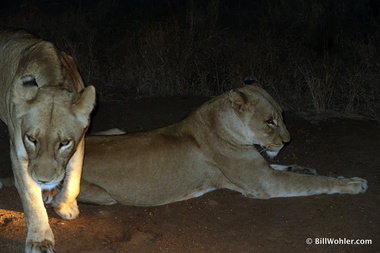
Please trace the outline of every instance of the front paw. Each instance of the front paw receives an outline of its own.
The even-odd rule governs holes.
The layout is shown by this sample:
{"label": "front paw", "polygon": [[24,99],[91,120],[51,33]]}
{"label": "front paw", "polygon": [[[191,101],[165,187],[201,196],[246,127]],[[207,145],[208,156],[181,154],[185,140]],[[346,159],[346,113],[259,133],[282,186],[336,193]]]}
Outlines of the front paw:
{"label": "front paw", "polygon": [[67,203],[62,203],[54,205],[54,209],[56,213],[64,219],[70,220],[73,219],[77,218],[79,214],[79,210],[78,207],[77,202],[75,199],[73,202]]}
{"label": "front paw", "polygon": [[37,242],[30,240],[26,243],[25,252],[26,253],[53,253],[55,252],[54,248],[54,244],[53,242],[49,240],[45,240],[41,242]]}
{"label": "front paw", "polygon": [[348,186],[350,191],[349,193],[353,194],[364,193],[368,188],[368,181],[364,179],[358,177],[348,178]]}

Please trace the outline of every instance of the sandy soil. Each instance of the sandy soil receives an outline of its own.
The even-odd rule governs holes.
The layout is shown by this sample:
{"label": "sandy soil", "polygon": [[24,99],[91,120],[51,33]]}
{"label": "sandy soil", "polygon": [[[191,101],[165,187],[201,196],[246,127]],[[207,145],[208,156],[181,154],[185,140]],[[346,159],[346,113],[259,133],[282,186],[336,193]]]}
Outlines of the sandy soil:
{"label": "sandy soil", "polygon": [[[261,200],[245,198],[238,193],[226,190],[215,191],[198,198],[158,207],[146,208],[119,205],[103,206],[80,204],[80,218],[70,221],[60,219],[51,208],[47,207],[50,218],[50,223],[55,235],[57,252],[245,252],[380,252],[380,169],[380,125],[374,122],[353,120],[333,119],[311,122],[287,112],[285,116],[287,126],[293,137],[292,141],[280,154],[274,163],[291,164],[295,163],[316,168],[320,174],[326,175],[351,177],[356,176],[366,178],[369,182],[369,189],[365,194],[355,195],[321,195],[317,196]],[[171,124],[181,119],[191,110],[207,99],[200,97],[175,97],[168,99],[149,99],[120,103],[112,103],[100,104],[93,121],[92,131],[104,130],[113,127],[117,127],[129,132],[141,131]],[[16,189],[11,186],[0,191],[0,252],[22,252],[26,233],[25,222],[20,201]],[[3,123],[0,127],[0,177],[10,176],[9,150],[6,127]],[[372,239],[372,245],[325,245],[315,244],[316,238]],[[305,242],[310,237],[313,241],[310,245]]]}

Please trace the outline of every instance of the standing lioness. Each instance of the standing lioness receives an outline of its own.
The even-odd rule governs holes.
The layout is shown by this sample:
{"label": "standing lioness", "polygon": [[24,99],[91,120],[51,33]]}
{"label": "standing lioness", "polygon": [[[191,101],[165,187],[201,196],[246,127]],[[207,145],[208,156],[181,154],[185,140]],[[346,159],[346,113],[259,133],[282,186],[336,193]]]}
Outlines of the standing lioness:
{"label": "standing lioness", "polygon": [[16,185],[22,201],[26,219],[28,231],[25,252],[54,252],[54,237],[48,222],[48,218],[43,201],[42,190],[51,190],[60,185],[60,192],[52,198],[47,198],[54,207],[56,212],[64,219],[71,219],[76,218],[79,212],[76,200],[79,191],[84,149],[84,135],[89,123],[89,116],[95,102],[95,90],[92,85],[84,89],[84,84],[73,60],[70,56],[59,50],[52,44],[35,37],[24,31],[6,30],[0,30],[0,118],[8,127],[10,139],[12,166]]}
{"label": "standing lioness", "polygon": [[[96,136],[88,138],[82,180],[82,190],[78,200],[98,204],[108,204],[119,203],[128,205],[147,206],[161,205],[199,196],[214,189],[225,188],[237,191],[249,197],[260,198],[286,197],[328,193],[344,193],[355,194],[367,190],[367,181],[360,178],[335,178],[315,175],[315,170],[294,166],[269,165],[256,149],[253,144],[259,144],[269,156],[276,156],[285,143],[291,140],[283,121],[281,108],[271,96],[259,86],[248,85],[223,94],[206,103],[181,122],[168,127],[147,132],[118,136]],[[300,174],[296,171],[305,171],[312,174]]]}

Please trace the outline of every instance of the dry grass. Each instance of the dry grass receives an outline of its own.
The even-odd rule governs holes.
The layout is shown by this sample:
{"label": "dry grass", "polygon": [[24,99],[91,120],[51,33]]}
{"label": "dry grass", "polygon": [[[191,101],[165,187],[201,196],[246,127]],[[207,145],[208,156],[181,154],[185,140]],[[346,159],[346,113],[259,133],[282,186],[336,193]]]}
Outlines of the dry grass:
{"label": "dry grass", "polygon": [[[157,17],[152,17],[150,8],[145,12],[141,5],[125,10],[119,1],[95,1],[83,6],[80,1],[64,2],[46,1],[41,5],[38,1],[29,1],[9,9],[0,9],[0,20],[4,26],[25,28],[55,42],[61,48],[67,51],[76,58],[85,82],[96,86],[101,99],[124,99],[181,94],[193,94],[213,96],[233,87],[240,86],[245,78],[254,76],[289,110],[322,113],[334,111],[346,114],[357,114],[380,121],[380,50],[378,45],[380,38],[379,21],[373,13],[374,6],[368,2],[358,4],[354,1],[333,2],[325,0],[302,1],[241,1],[228,7],[219,0],[201,1],[190,0],[174,3],[163,0],[157,9]],[[46,2],[51,8],[47,11]]]}

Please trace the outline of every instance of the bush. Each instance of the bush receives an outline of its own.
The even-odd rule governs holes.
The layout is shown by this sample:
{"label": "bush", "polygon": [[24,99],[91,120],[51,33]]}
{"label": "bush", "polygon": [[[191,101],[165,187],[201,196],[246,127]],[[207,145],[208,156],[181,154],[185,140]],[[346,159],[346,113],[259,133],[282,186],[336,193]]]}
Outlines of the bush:
{"label": "bush", "polygon": [[380,121],[380,83],[379,42],[380,38],[378,13],[380,7],[372,0],[358,2],[354,0],[339,2],[325,0],[265,1],[222,1],[218,0],[202,1],[158,1],[144,5],[137,1],[71,1],[58,3],[46,1],[25,1],[0,10],[0,21],[6,26],[25,28],[53,42],[74,56],[86,83],[95,85],[102,100],[165,96],[176,94],[190,94],[214,96],[228,89],[242,85],[244,78],[256,76],[265,88],[287,108],[294,111],[323,113],[333,111],[348,114],[359,114]]}

